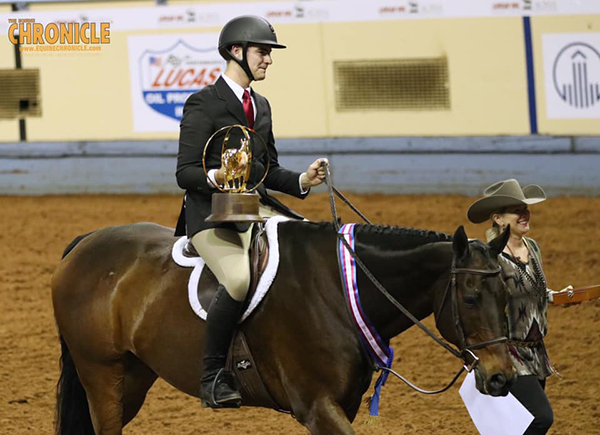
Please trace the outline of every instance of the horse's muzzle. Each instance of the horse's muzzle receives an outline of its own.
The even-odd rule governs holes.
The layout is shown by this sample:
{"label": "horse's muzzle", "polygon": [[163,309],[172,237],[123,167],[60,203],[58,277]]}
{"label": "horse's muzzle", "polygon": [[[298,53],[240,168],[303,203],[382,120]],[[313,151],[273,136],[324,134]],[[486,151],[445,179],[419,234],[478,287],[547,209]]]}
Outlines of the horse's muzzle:
{"label": "horse's muzzle", "polygon": [[484,394],[496,397],[499,396],[506,396],[516,379],[516,374],[513,372],[509,373],[497,372],[488,377],[478,370],[476,370],[476,386],[478,390]]}

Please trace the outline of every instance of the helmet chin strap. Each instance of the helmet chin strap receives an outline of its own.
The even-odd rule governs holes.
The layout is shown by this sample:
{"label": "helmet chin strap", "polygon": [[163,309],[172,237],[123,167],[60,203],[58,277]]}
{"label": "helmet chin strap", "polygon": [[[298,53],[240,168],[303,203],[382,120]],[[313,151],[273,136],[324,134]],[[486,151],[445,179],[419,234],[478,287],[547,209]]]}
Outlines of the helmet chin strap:
{"label": "helmet chin strap", "polygon": [[238,59],[230,50],[228,52],[232,60],[234,60],[243,70],[246,74],[250,81],[256,81],[249,67],[247,60],[247,52],[248,44],[244,43],[242,46],[242,56],[243,54],[242,60]]}

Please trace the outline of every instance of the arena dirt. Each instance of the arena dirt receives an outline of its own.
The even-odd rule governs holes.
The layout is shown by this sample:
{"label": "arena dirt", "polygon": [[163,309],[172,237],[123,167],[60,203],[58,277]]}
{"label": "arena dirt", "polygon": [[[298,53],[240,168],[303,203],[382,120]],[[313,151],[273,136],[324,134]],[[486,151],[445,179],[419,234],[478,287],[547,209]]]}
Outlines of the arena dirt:
{"label": "arena dirt", "polygon": [[[100,227],[144,221],[174,226],[181,203],[179,196],[56,196],[52,197],[0,197],[0,307],[0,434],[47,434],[53,431],[55,388],[58,377],[59,347],[50,298],[49,280],[64,248],[77,235]],[[547,391],[555,413],[555,422],[550,434],[598,434],[600,383],[600,338],[598,332],[600,317],[600,299],[568,307],[550,307],[550,331],[546,343],[552,360],[564,378],[553,376],[548,380]],[[600,284],[600,252],[598,248],[600,199],[578,198],[552,198],[545,203],[532,207],[532,235],[542,248],[546,275],[551,288]],[[136,418],[125,430],[125,434],[307,434],[306,430],[289,416],[265,409],[215,410],[202,409],[198,400],[187,396],[159,379],[150,391],[144,406]],[[425,396],[413,392],[397,379],[390,378],[382,393],[381,416],[375,424],[365,424],[368,409],[363,405],[353,425],[358,434],[477,434],[458,394],[458,385],[441,395]],[[376,223],[452,232],[462,223],[471,237],[483,237],[484,228],[466,223],[465,211],[473,199],[459,196],[414,196],[350,195],[350,199]],[[459,367],[459,362],[436,346],[416,327],[392,340],[396,355],[394,368],[424,388],[435,389],[447,382]],[[286,202],[311,220],[330,220],[328,198],[323,195],[313,195],[303,201],[286,198]],[[356,220],[350,211],[339,205],[344,222]]]}

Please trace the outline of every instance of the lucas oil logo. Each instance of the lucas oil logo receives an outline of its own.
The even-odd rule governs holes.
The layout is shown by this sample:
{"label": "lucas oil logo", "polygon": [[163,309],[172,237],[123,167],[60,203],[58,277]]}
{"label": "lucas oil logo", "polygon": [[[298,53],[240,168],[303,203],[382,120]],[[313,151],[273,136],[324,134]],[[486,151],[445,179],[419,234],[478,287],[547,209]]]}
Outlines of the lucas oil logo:
{"label": "lucas oil logo", "polygon": [[140,80],[144,102],[155,111],[179,121],[182,117],[185,102],[190,95],[202,88],[215,82],[224,69],[225,61],[215,57],[216,48],[198,49],[181,40],[172,47],[163,51],[146,50],[139,59]]}

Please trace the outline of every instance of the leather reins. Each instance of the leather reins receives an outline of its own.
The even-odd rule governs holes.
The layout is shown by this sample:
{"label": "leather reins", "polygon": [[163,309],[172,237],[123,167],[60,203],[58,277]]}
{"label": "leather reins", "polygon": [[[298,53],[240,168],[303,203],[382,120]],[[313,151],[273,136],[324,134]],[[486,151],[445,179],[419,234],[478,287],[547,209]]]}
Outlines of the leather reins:
{"label": "leather reins", "polygon": [[356,263],[367,277],[380,292],[403,314],[441,346],[453,355],[463,361],[463,365],[448,385],[438,390],[431,391],[421,389],[390,368],[374,364],[375,371],[383,370],[391,373],[400,379],[413,389],[424,394],[437,394],[445,391],[450,388],[464,371],[470,372],[478,365],[479,359],[472,351],[508,341],[505,336],[467,346],[458,309],[456,278],[457,274],[470,274],[484,276],[495,276],[501,273],[501,266],[493,270],[484,270],[464,268],[456,268],[454,257],[450,272],[451,277],[446,288],[436,316],[436,323],[450,293],[452,304],[451,308],[454,326],[460,341],[460,350],[455,349],[440,338],[415,317],[391,295],[369,270],[351,247],[348,242],[340,233],[340,223],[336,209],[334,193],[367,223],[371,223],[340,191],[333,186],[333,181],[327,164],[323,161],[321,165],[324,169],[326,176],[325,181],[328,187],[333,222],[337,237],[343,244]]}

